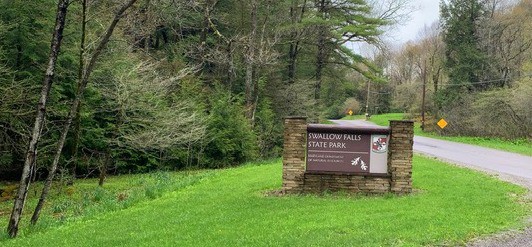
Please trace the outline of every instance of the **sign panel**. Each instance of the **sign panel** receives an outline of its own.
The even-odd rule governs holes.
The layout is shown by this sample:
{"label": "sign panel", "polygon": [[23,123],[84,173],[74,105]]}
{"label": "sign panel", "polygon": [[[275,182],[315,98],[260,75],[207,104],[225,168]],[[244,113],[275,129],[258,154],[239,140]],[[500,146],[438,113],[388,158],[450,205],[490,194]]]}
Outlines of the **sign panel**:
{"label": "sign panel", "polygon": [[449,124],[443,119],[444,118],[440,119],[437,123],[438,126],[442,129],[443,129]]}
{"label": "sign panel", "polygon": [[307,129],[307,171],[337,172],[348,173],[387,173],[388,128],[359,128],[340,126],[314,125],[310,125]]}
{"label": "sign panel", "polygon": [[317,133],[309,132],[307,138],[307,170],[324,171],[353,172],[369,172],[370,139],[370,135],[354,134]]}

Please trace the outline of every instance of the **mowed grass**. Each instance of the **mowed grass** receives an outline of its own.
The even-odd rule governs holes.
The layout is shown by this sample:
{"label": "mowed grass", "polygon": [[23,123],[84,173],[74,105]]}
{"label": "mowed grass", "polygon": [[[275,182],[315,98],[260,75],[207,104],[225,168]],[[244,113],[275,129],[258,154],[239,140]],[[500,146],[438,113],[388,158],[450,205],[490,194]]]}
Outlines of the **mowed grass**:
{"label": "mowed grass", "polygon": [[[506,140],[498,138],[486,137],[455,136],[442,136],[435,132],[425,132],[421,130],[419,122],[415,122],[414,131],[416,135],[451,141],[475,145],[490,148],[532,156],[532,141],[524,139],[514,140]],[[389,126],[389,120],[401,120],[405,117],[403,113],[387,113],[389,114],[372,115],[370,121],[382,126]],[[364,119],[363,115],[359,115],[355,116],[347,116],[341,119],[349,120]]]}
{"label": "mowed grass", "polygon": [[280,160],[217,171],[196,184],[168,193],[157,199],[122,210],[104,214],[90,220],[74,222],[36,234],[16,239],[0,242],[1,246],[415,246],[449,244],[453,245],[463,243],[474,237],[522,225],[522,218],[528,211],[527,206],[518,202],[525,190],[473,171],[448,165],[433,159],[414,156],[413,181],[416,194],[399,197],[391,195],[366,197],[341,194],[277,196],[266,196],[267,191],[280,189],[282,169]]}
{"label": "mowed grass", "polygon": [[403,120],[404,118],[404,114],[402,113],[387,113],[389,114],[373,115],[372,115],[369,121],[373,122],[378,125],[383,126],[389,126],[389,121],[392,120]]}
{"label": "mowed grass", "polygon": [[345,120],[361,120],[365,119],[365,116],[363,115],[347,115],[344,117],[340,119]]}

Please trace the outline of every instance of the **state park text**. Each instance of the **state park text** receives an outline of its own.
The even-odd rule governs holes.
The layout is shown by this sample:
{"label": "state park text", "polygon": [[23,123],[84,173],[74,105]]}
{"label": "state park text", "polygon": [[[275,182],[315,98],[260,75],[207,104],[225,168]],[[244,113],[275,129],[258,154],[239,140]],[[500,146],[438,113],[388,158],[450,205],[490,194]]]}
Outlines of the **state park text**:
{"label": "state park text", "polygon": [[305,117],[290,117],[285,119],[285,124],[283,160],[283,193],[338,191],[359,192],[371,194],[392,192],[398,194],[410,193],[412,189],[411,173],[412,163],[413,121],[390,121],[390,127],[363,127],[315,124],[307,124]]}

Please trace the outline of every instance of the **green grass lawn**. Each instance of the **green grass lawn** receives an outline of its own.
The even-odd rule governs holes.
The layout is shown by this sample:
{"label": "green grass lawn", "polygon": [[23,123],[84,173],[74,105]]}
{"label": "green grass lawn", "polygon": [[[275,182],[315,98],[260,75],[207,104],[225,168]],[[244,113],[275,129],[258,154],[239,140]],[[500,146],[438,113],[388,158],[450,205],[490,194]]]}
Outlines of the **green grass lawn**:
{"label": "green grass lawn", "polygon": [[363,115],[350,115],[352,116],[347,115],[341,119],[344,120],[361,120],[365,119],[365,116]]}
{"label": "green grass lawn", "polygon": [[[415,135],[423,136],[445,140],[458,142],[475,145],[511,152],[532,156],[532,142],[524,139],[518,140],[505,140],[498,138],[475,137],[461,136],[442,136],[434,132],[425,132],[421,130],[420,123],[416,122],[414,129]],[[382,126],[389,126],[389,120],[400,120],[404,118],[404,113],[388,113],[390,114],[372,115],[370,121]],[[346,120],[363,119],[365,118],[361,115],[349,116],[342,118]]]}
{"label": "green grass lawn", "polygon": [[404,114],[402,113],[387,113],[389,114],[376,115],[372,115],[370,119],[370,121],[382,126],[389,126],[389,121],[392,120],[403,120],[404,118]]}
{"label": "green grass lawn", "polygon": [[525,190],[474,171],[447,165],[433,159],[414,156],[413,179],[416,194],[399,197],[391,195],[368,197],[339,194],[288,196],[282,197],[266,196],[266,192],[280,188],[282,170],[280,160],[246,165],[242,167],[216,171],[198,182],[185,187],[180,187],[156,199],[121,210],[104,213],[98,216],[67,223],[13,240],[0,240],[1,246],[391,246],[419,246],[423,245],[460,244],[474,237],[495,232],[512,227],[522,226],[522,217],[529,212],[528,206],[518,202]]}
{"label": "green grass lawn", "polygon": [[[213,171],[181,171],[179,172],[157,172],[153,173],[113,176],[108,178],[102,187],[98,187],[98,179],[78,179],[73,186],[60,186],[60,182],[54,183],[38,223],[35,227],[22,227],[18,235],[32,234],[68,223],[98,217],[104,212],[110,212],[125,209],[150,200],[160,197],[164,194],[194,184],[211,175]],[[34,209],[43,185],[42,181],[31,185],[29,190],[21,226],[29,226],[29,220]],[[0,200],[0,227],[7,227],[8,218],[13,206],[13,200],[6,200]],[[4,232],[0,230],[0,241],[5,237]],[[6,188],[6,184],[0,183],[0,187]]]}

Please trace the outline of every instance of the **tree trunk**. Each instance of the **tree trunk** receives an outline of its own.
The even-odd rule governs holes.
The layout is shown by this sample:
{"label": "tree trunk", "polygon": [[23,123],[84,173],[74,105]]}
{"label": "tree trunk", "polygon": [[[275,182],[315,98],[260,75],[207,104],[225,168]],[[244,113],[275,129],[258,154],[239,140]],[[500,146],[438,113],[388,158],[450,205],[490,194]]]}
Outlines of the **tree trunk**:
{"label": "tree trunk", "polygon": [[210,14],[211,2],[210,0],[206,0],[205,3],[203,15],[203,26],[200,35],[200,45],[201,47],[205,46],[207,39],[207,35],[209,31],[210,27],[209,18],[210,20]]}
{"label": "tree trunk", "polygon": [[[85,50],[86,24],[87,0],[82,0],[82,18],[81,35],[79,56],[79,60],[78,75],[77,80],[78,78],[78,84],[76,90],[76,95],[79,94],[80,88],[81,85],[79,83],[81,80],[83,74]],[[74,138],[72,147],[71,151],[72,157],[72,166],[71,170],[72,180],[75,180],[76,176],[76,170],[78,163],[78,151],[80,139],[81,129],[81,124],[80,111],[81,107],[79,107],[74,120],[73,138]]]}
{"label": "tree trunk", "polygon": [[52,165],[49,170],[49,172],[42,191],[40,198],[32,216],[31,220],[31,224],[35,225],[39,217],[42,208],[47,197],[53,181],[58,165],[61,155],[63,147],[67,137],[69,128],[73,120],[73,115],[77,114],[80,103],[79,98],[76,98],[74,103],[71,108],[67,121],[61,133],[60,138],[58,141],[57,146]]}
{"label": "tree trunk", "polygon": [[[108,169],[111,165],[112,161],[112,141],[107,144],[104,161],[101,167],[100,168],[99,181],[98,185],[102,187],[104,183],[106,178]],[[121,117],[125,115],[124,110],[122,107],[120,107],[116,116],[116,122],[114,126],[114,130],[111,134],[110,140],[116,141],[119,132],[123,122]]]}
{"label": "tree trunk", "polygon": [[427,69],[426,60],[424,60],[424,62],[422,70],[422,78],[423,82],[422,89],[422,96],[421,115],[421,128],[424,132],[425,128],[425,103],[426,91],[427,73]]}
{"label": "tree trunk", "polygon": [[17,195],[8,225],[8,235],[13,238],[17,236],[20,221],[30,183],[30,177],[32,172],[35,168],[37,144],[40,138],[42,129],[44,125],[44,121],[46,112],[46,106],[53,80],[57,58],[59,54],[60,48],[62,41],[65,22],[69,0],[60,0],[57,6],[56,19],[47,68],[43,82],[39,102],[37,108],[37,115],[35,119],[32,135],[29,145],[24,164],[23,171]]}
{"label": "tree trunk", "polygon": [[255,66],[255,48],[257,24],[257,5],[256,0],[252,0],[250,4],[251,4],[251,31],[249,35],[248,43],[248,47],[246,57],[245,93],[246,107],[246,114],[248,119],[252,119],[253,108],[254,100],[254,93],[258,92],[254,92],[254,83],[256,83],[253,78]]}
{"label": "tree trunk", "polygon": [[229,40],[227,43],[227,49],[226,47],[228,65],[227,76],[227,81],[230,91],[232,91],[233,87],[234,76],[233,76],[235,72],[233,60],[232,47],[232,40]]}
{"label": "tree trunk", "polygon": [[[288,82],[289,84],[293,84],[295,81],[295,76],[296,62],[298,45],[297,36],[297,31],[292,31],[290,37],[290,43],[288,57],[288,66],[287,70]],[[292,5],[290,8],[290,16],[292,25],[293,25],[297,22],[296,17],[297,1],[293,0],[292,1]]]}
{"label": "tree trunk", "polygon": [[322,82],[322,75],[325,63],[325,55],[324,53],[325,45],[323,41],[323,36],[321,36],[321,32],[320,31],[320,36],[318,39],[318,47],[316,66],[316,71],[315,76],[316,80],[315,89],[315,99],[318,100],[320,99],[320,95]]}
{"label": "tree trunk", "polygon": [[259,90],[258,75],[258,70],[254,68],[252,77],[255,82],[253,88],[254,93],[255,91],[254,100],[252,105],[251,114],[251,120],[252,126],[254,126],[255,120],[255,116],[258,104],[259,98]]}
{"label": "tree trunk", "polygon": [[65,125],[61,133],[60,139],[57,144],[56,150],[53,162],[43,189],[41,195],[40,199],[32,217],[32,223],[35,224],[39,217],[40,211],[46,199],[53,180],[67,135],[74,117],[77,116],[78,111],[84,91],[88,83],[88,80],[98,58],[108,42],[118,22],[121,18],[123,14],[136,0],[131,0],[119,9],[94,52],[87,66],[84,70],[81,80],[78,84],[79,86],[79,90],[70,109],[70,111]]}
{"label": "tree trunk", "polygon": [[[293,84],[296,79],[296,69],[297,58],[300,48],[299,31],[296,30],[291,32],[290,44],[288,58],[288,70],[287,74],[288,78],[288,83]],[[291,21],[294,26],[297,23],[301,23],[305,10],[306,4],[306,0],[304,0],[299,15],[299,19],[297,11],[298,5],[298,1],[293,0],[292,5],[290,9]]]}
{"label": "tree trunk", "polygon": [[[320,96],[322,81],[322,75],[326,60],[326,41],[327,37],[326,36],[327,32],[325,26],[318,26],[317,54],[316,59],[316,71],[315,76],[316,80],[315,89],[315,100],[319,100]],[[319,1],[318,11],[322,16],[322,18],[325,18],[325,0]]]}
{"label": "tree trunk", "polygon": [[111,156],[111,150],[107,150],[103,164],[100,170],[99,179],[99,183],[97,184],[101,187],[104,184],[107,173],[108,168],[110,165],[112,161]]}
{"label": "tree trunk", "polygon": [[369,120],[370,115],[369,114],[369,109],[370,93],[370,87],[371,85],[370,80],[367,80],[367,94],[366,99],[365,112],[365,116],[366,120]]}
{"label": "tree trunk", "polygon": [[295,79],[296,64],[297,54],[298,44],[299,42],[295,41],[297,42],[293,43],[290,44],[289,53],[288,72],[287,71],[288,77],[288,82],[289,84],[293,84],[295,82],[296,78]]}
{"label": "tree trunk", "polygon": [[208,69],[206,56],[207,44],[207,38],[210,27],[210,15],[211,1],[209,0],[205,0],[203,12],[203,19],[202,28],[200,34],[199,45],[199,49],[198,60],[201,65],[202,70],[198,72],[201,73]]}

